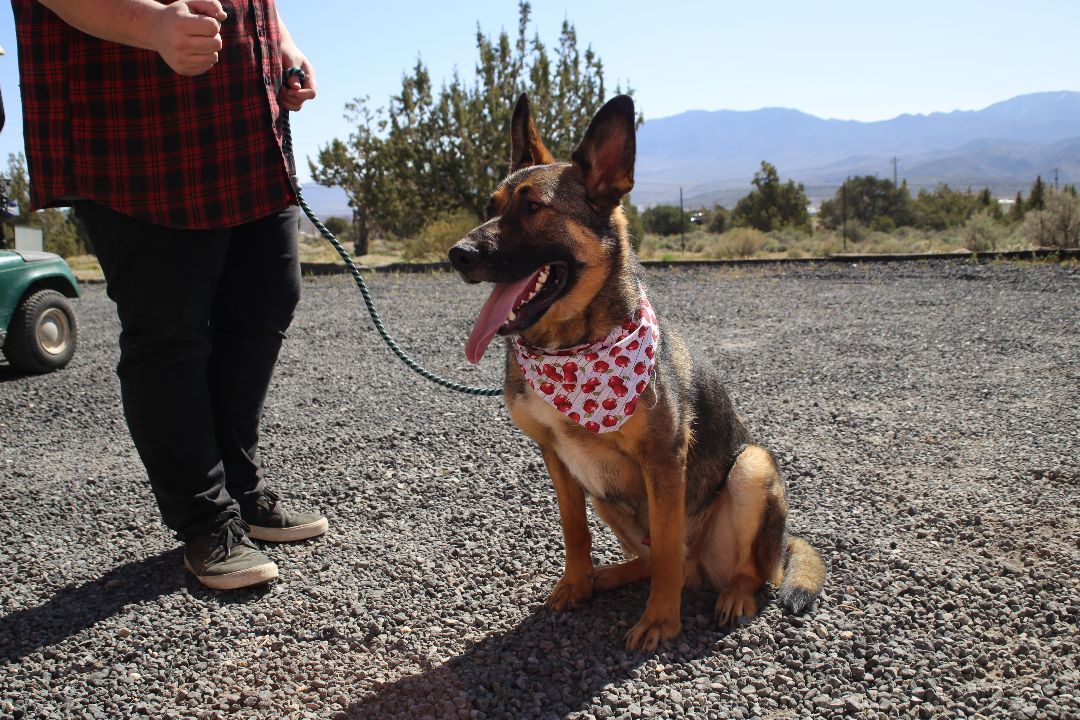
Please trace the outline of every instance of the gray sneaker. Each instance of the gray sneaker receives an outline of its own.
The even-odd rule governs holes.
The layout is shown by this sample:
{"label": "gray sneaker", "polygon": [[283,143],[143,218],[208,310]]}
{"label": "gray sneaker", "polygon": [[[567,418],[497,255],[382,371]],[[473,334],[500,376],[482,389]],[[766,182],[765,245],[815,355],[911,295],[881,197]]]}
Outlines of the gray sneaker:
{"label": "gray sneaker", "polygon": [[262,541],[273,542],[290,542],[308,539],[324,534],[328,528],[327,519],[318,512],[291,513],[285,510],[278,495],[271,490],[267,489],[261,492],[253,502],[241,504],[241,515],[250,527],[248,533],[249,537]]}
{"label": "gray sneaker", "polygon": [[187,540],[184,550],[184,562],[186,567],[204,585],[212,589],[228,590],[265,583],[277,577],[278,571],[277,565],[260,552],[247,536],[248,526],[243,520],[234,517],[217,528]]}

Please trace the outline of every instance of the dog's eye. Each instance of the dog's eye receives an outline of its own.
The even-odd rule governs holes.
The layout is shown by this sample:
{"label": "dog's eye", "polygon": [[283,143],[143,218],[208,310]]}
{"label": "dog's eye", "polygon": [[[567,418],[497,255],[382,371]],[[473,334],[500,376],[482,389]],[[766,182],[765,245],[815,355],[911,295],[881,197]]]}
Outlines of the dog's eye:
{"label": "dog's eye", "polygon": [[534,201],[528,201],[526,205],[527,212],[534,213],[544,207],[541,203]]}

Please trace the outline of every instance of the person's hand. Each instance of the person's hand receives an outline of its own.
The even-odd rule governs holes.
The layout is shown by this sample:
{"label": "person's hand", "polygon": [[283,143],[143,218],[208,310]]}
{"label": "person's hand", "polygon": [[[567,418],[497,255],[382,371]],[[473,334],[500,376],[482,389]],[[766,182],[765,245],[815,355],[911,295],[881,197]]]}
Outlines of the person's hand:
{"label": "person's hand", "polygon": [[317,85],[314,71],[306,57],[292,42],[283,38],[280,48],[283,72],[294,67],[298,67],[303,70],[306,77],[302,86],[298,75],[291,75],[282,86],[278,96],[278,100],[282,107],[290,111],[299,111],[304,103],[315,98],[317,93]]}
{"label": "person's hand", "polygon": [[179,74],[191,76],[203,74],[217,63],[222,44],[220,26],[227,16],[218,0],[179,0],[168,5],[162,6],[154,32],[154,48],[171,68]]}

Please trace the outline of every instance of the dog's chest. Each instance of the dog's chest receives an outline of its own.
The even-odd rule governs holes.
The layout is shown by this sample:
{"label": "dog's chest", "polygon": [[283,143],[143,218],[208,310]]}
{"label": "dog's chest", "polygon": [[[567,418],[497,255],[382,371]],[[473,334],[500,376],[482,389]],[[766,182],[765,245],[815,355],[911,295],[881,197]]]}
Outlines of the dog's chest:
{"label": "dog's chest", "polygon": [[[615,433],[594,434],[568,422],[565,417],[549,404],[528,391],[524,410],[532,421],[544,426],[551,434],[553,441],[553,450],[571,474],[589,495],[605,499],[614,494],[623,495],[627,485],[640,478],[641,472],[636,462],[621,451],[611,438]],[[523,431],[529,432],[528,428],[522,426]]]}

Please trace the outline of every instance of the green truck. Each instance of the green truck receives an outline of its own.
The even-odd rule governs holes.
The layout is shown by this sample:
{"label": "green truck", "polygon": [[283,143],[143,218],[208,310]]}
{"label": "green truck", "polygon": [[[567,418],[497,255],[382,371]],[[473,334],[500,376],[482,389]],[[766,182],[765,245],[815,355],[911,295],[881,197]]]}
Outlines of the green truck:
{"label": "green truck", "polygon": [[33,374],[49,372],[64,367],[74,354],[77,342],[77,321],[70,299],[80,297],[79,284],[65,261],[57,255],[45,252],[0,250],[0,346],[11,367],[20,372]]}

